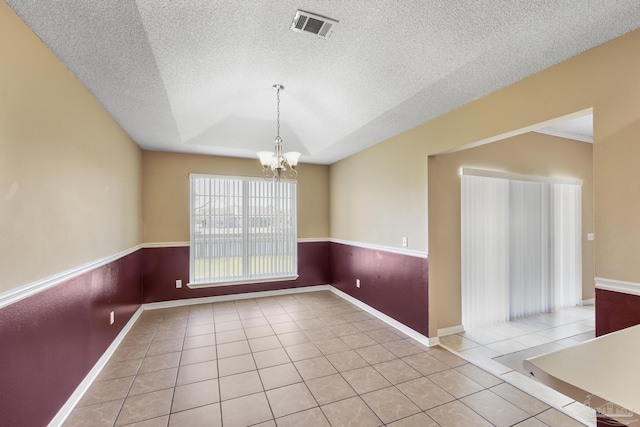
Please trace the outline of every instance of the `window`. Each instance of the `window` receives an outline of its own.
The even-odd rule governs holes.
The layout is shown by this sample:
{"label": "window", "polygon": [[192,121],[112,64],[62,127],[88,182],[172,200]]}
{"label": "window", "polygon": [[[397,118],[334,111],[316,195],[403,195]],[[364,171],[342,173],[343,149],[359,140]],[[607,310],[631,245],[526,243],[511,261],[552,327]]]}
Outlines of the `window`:
{"label": "window", "polygon": [[292,280],[297,278],[297,245],[296,184],[289,182],[275,182],[254,178],[236,178],[191,174],[191,194],[190,287],[247,283],[281,280]]}

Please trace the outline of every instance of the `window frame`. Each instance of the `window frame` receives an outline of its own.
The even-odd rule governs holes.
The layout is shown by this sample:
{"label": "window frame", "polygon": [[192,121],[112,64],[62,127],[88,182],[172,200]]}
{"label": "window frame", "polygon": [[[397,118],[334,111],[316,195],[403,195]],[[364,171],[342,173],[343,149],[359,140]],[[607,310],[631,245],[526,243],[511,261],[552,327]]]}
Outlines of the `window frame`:
{"label": "window frame", "polygon": [[[215,287],[259,283],[266,283],[297,280],[298,276],[297,217],[297,181],[273,182],[273,185],[293,184],[293,198],[292,205],[288,208],[291,212],[292,230],[292,235],[287,243],[293,246],[291,253],[293,257],[293,268],[287,274],[268,276],[252,279],[247,277],[246,270],[249,266],[247,258],[251,256],[248,252],[250,248],[247,244],[249,233],[248,223],[252,220],[249,215],[249,202],[251,198],[247,191],[248,182],[271,183],[260,177],[242,176],[237,176],[191,173],[189,177],[189,254],[189,288],[198,288]],[[194,250],[195,226],[194,179],[203,179],[238,180],[242,182],[242,233],[240,234],[242,242],[242,254],[241,261],[243,273],[241,279],[235,280],[221,280],[195,281],[195,255]],[[278,236],[271,236],[272,240]]]}

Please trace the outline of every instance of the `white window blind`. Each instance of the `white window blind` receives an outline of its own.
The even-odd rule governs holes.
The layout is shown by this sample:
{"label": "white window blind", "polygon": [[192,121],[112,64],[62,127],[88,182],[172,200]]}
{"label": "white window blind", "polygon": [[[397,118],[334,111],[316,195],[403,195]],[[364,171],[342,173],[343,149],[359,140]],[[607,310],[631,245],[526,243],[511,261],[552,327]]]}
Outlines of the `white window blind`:
{"label": "white window blind", "polygon": [[190,287],[246,283],[295,279],[297,275],[297,245],[296,184],[291,182],[275,182],[252,178],[236,178],[191,174],[191,194]]}
{"label": "white window blind", "polygon": [[461,249],[462,319],[465,329],[577,305],[581,297],[582,278],[581,227],[581,180],[528,176],[464,168],[461,180]]}

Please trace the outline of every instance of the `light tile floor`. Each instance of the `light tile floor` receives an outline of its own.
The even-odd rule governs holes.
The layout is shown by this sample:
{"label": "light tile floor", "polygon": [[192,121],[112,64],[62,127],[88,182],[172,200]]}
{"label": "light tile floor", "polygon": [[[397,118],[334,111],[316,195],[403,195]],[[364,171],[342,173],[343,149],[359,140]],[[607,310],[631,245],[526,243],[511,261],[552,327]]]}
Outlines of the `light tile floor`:
{"label": "light tile floor", "polygon": [[[334,294],[324,291],[144,311],[102,371],[65,422],[64,426],[217,426],[304,427],[327,426],[521,426],[571,426],[580,424],[566,415],[493,375],[440,347],[427,348]],[[468,339],[462,335],[459,342],[463,345]]]}
{"label": "light tile floor", "polygon": [[523,360],[531,357],[571,346],[595,337],[595,313],[594,306],[584,306],[560,310],[554,313],[546,313],[466,331],[462,333],[440,337],[440,341],[443,346],[469,361],[540,399],[562,410],[588,425],[594,425],[595,412],[570,398],[554,391],[531,378],[523,367]]}

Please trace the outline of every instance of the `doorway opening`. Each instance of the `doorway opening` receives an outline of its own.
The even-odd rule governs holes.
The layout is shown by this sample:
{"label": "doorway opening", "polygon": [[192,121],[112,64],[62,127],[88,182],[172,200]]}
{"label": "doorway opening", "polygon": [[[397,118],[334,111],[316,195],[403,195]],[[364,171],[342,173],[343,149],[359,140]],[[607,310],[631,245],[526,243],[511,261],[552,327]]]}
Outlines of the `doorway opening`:
{"label": "doorway opening", "polygon": [[582,180],[576,179],[543,177],[465,168],[461,172],[461,251],[462,323],[466,329],[576,306],[580,303],[582,283],[581,198]]}
{"label": "doorway opening", "polygon": [[[593,238],[593,165],[592,134],[592,110],[588,109],[559,118],[477,142],[459,149],[429,156],[428,174],[429,190],[429,230],[430,250],[429,277],[438,290],[430,305],[430,315],[439,337],[461,332],[470,327],[462,322],[462,294],[461,179],[460,169],[465,168],[496,171],[521,176],[534,176],[581,179],[583,183],[581,195],[581,227],[578,232],[582,243],[581,269],[582,281],[577,300],[583,304],[592,304],[594,296],[594,257]],[[506,292],[502,297],[508,299]],[[438,309],[446,306],[446,310]]]}

